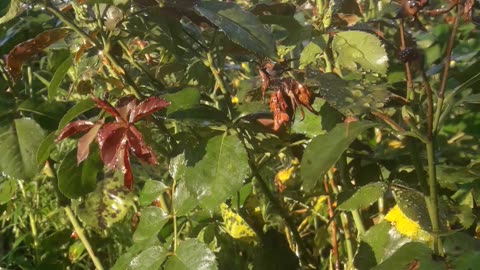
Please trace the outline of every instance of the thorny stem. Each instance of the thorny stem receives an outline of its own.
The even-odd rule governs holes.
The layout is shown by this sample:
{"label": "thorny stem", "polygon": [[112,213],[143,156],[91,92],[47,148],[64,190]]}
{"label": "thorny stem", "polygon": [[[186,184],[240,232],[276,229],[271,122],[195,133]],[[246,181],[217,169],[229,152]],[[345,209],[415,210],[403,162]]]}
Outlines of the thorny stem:
{"label": "thorny stem", "polygon": [[262,177],[258,171],[258,169],[251,159],[249,159],[249,165],[252,172],[257,181],[262,191],[270,202],[273,207],[282,218],[290,231],[298,247],[300,260],[302,261],[302,264],[306,266],[314,262],[307,250],[303,241],[293,222],[288,214],[282,206],[280,202],[273,194]]}
{"label": "thorny stem", "polygon": [[84,233],[84,231],[80,224],[79,224],[70,207],[68,205],[64,208],[68,218],[74,228],[75,231],[80,240],[85,247],[97,270],[102,270],[104,269],[101,263],[94,253],[94,252],[89,242]]}
{"label": "thorny stem", "polygon": [[330,220],[332,220],[331,225],[332,230],[331,239],[332,244],[333,248],[333,253],[335,257],[335,268],[336,270],[340,269],[339,260],[338,250],[337,233],[337,228],[336,223],[334,219],[334,214],[332,202],[328,184],[327,179],[325,179],[324,182],[324,186],[327,196],[328,194],[327,200],[328,208],[328,212]]}
{"label": "thorny stem", "polygon": [[444,69],[440,88],[438,96],[437,105],[434,118],[433,127],[433,133],[437,132],[439,127],[438,126],[443,106],[445,95],[446,85],[448,76],[452,53],[455,41],[455,38],[459,23],[460,16],[462,15],[462,9],[457,4],[457,14],[454,20],[453,27],[450,36],[445,58]]}
{"label": "thorny stem", "polygon": [[[410,69],[410,65],[407,60],[404,65],[405,65],[405,71],[407,79],[407,94],[406,99],[409,100],[413,100],[414,98],[413,84],[411,71]],[[405,37],[404,20],[402,19],[401,18],[399,27],[400,31],[401,49],[403,51],[406,47]]]}

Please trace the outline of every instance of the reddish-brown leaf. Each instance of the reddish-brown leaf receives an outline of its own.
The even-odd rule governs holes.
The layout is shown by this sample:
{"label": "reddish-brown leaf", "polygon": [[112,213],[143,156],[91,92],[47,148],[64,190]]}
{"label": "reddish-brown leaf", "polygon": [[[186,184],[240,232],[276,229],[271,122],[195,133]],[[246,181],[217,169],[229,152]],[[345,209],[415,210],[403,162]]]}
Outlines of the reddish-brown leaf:
{"label": "reddish-brown leaf", "polygon": [[117,167],[117,161],[122,155],[127,142],[126,131],[127,133],[127,127],[122,123],[118,122],[114,122],[105,124],[98,133],[97,138],[100,150],[101,158],[104,163],[108,168],[112,169]]}
{"label": "reddish-brown leaf", "polygon": [[133,175],[130,162],[130,159],[128,147],[127,146],[124,150],[123,159],[124,168],[122,171],[124,175],[124,186],[130,190],[132,190],[133,184]]}
{"label": "reddish-brown leaf", "polygon": [[128,96],[130,97],[125,97],[119,100],[116,106],[115,105],[116,110],[120,113],[121,117],[127,121],[129,121],[129,118],[131,114],[135,107],[137,107],[137,99],[132,96]]}
{"label": "reddish-brown leaf", "polygon": [[132,123],[136,122],[145,117],[170,105],[170,102],[167,101],[157,97],[151,97],[143,101],[137,106],[134,108],[130,115],[130,117],[129,122]]}
{"label": "reddish-brown leaf", "polygon": [[21,78],[22,74],[22,68],[23,64],[27,61],[33,56],[41,52],[46,48],[57,41],[63,38],[69,31],[68,29],[64,28],[56,28],[41,33],[34,38],[21,43],[13,48],[9,53],[7,57],[6,64],[6,68],[9,74],[14,82]]}
{"label": "reddish-brown leaf", "polygon": [[56,142],[60,141],[66,138],[88,130],[92,128],[95,124],[93,122],[84,120],[80,120],[78,121],[72,122],[65,126],[58,136],[55,141]]}
{"label": "reddish-brown leaf", "polygon": [[158,164],[158,162],[151,148],[146,145],[144,140],[140,132],[139,132],[132,124],[127,132],[127,136],[130,148],[135,156],[141,160],[148,163],[153,164]]}
{"label": "reddish-brown leaf", "polygon": [[102,109],[110,114],[115,117],[117,122],[123,122],[127,119],[123,119],[117,109],[115,108],[109,103],[98,98],[94,97],[92,97],[92,99],[95,103],[98,108]]}
{"label": "reddish-brown leaf", "polygon": [[91,128],[89,132],[88,132],[79,139],[77,146],[77,165],[79,164],[88,157],[89,153],[90,145],[97,136],[98,130],[102,127],[103,123],[102,122],[98,122],[92,127]]}

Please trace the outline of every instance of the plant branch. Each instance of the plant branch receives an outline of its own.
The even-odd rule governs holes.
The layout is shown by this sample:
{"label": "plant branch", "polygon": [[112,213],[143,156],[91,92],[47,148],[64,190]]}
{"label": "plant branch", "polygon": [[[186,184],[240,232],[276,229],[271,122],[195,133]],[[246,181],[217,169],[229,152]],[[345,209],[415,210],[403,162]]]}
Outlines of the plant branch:
{"label": "plant branch", "polygon": [[217,68],[213,59],[213,58],[211,51],[207,52],[207,58],[205,62],[205,64],[209,67],[222,94],[226,103],[230,117],[232,116],[233,105],[232,104],[230,94],[223,79],[220,75],[220,70]]}
{"label": "plant branch", "polygon": [[299,251],[299,255],[300,259],[305,266],[310,264],[314,261],[309,254],[305,245],[291,218],[282,206],[279,200],[275,197],[262,177],[258,171],[258,169],[251,159],[249,159],[249,166],[261,189],[276,211],[283,219],[286,225],[292,234],[295,241],[298,247]]}
{"label": "plant branch", "polygon": [[439,220],[438,205],[437,184],[435,163],[434,156],[434,150],[433,141],[429,141],[426,145],[427,150],[428,170],[428,181],[430,200],[430,204],[427,204],[428,209],[432,225],[433,237],[434,238],[433,243],[434,251],[437,255],[443,253],[442,243],[439,237]]}
{"label": "plant branch", "polygon": [[[414,98],[413,83],[411,71],[409,62],[408,61],[404,63],[405,67],[405,71],[407,79],[407,94],[406,99],[409,100],[413,100]],[[404,22],[402,18],[400,21],[399,30],[400,28],[401,51],[406,49],[405,35]]]}
{"label": "plant branch", "polygon": [[332,231],[331,236],[331,240],[333,248],[333,251],[335,259],[335,269],[338,270],[340,269],[339,262],[338,246],[337,237],[337,228],[336,223],[334,219],[334,212],[331,197],[331,193],[329,192],[329,188],[328,183],[326,178],[324,181],[324,188],[328,197],[327,196],[328,211],[329,217],[331,221],[331,225]]}
{"label": "plant branch", "polygon": [[74,230],[87,251],[97,270],[102,270],[104,269],[101,263],[94,253],[94,252],[89,242],[84,233],[84,231],[80,224],[79,224],[70,207],[68,205],[64,208],[68,218],[74,228]]}
{"label": "plant branch", "polygon": [[437,104],[433,124],[433,132],[437,134],[439,127],[440,116],[443,108],[443,104],[445,99],[445,93],[447,80],[448,76],[452,53],[455,41],[456,34],[458,27],[460,17],[462,13],[462,8],[457,4],[457,12],[456,16],[454,20],[452,31],[451,31],[446,53],[444,67],[441,84],[438,96]]}

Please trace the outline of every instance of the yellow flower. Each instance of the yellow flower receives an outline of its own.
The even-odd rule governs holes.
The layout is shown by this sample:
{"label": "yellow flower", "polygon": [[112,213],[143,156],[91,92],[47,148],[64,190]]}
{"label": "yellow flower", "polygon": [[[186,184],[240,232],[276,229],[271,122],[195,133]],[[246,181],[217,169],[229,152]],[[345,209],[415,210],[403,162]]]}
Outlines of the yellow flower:
{"label": "yellow flower", "polygon": [[398,205],[394,206],[384,218],[389,221],[397,230],[401,234],[413,240],[425,242],[430,242],[433,238],[431,234],[420,227],[419,223],[414,221],[409,218],[403,213]]}
{"label": "yellow flower", "polygon": [[239,103],[239,98],[237,96],[233,96],[231,99],[232,104],[236,105],[237,104]]}

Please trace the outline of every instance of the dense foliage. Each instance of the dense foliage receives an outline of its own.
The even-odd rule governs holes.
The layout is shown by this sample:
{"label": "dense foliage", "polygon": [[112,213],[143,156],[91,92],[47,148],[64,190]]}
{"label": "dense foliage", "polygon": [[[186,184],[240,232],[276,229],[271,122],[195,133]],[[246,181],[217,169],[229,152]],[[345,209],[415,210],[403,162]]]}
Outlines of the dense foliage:
{"label": "dense foliage", "polygon": [[345,0],[339,1],[307,0],[274,1],[138,0],[7,0],[0,2],[0,168],[2,172],[0,183],[0,267],[10,269],[399,269],[475,269],[480,259],[480,226],[477,206],[480,202],[479,106],[480,100],[480,52],[478,3],[473,0],[429,1]]}

